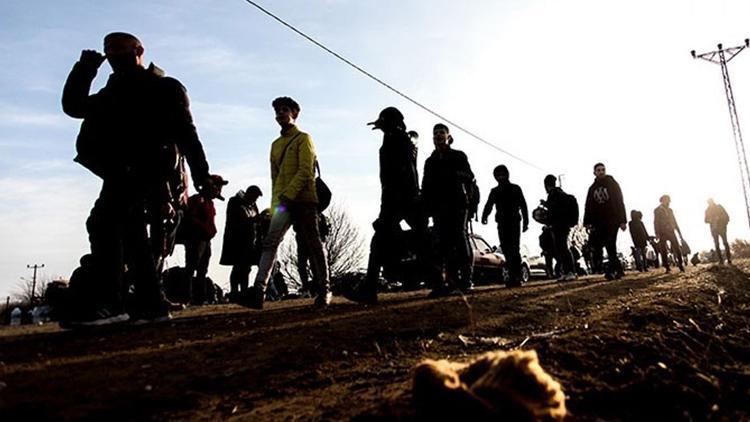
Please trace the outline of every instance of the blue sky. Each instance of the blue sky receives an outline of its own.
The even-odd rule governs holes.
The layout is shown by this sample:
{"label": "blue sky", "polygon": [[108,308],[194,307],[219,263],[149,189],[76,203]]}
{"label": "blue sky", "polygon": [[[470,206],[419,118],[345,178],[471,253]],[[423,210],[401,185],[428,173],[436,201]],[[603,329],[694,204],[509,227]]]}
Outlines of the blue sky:
{"label": "blue sky", "polygon": [[[604,161],[623,187],[627,209],[642,209],[648,223],[661,193],[672,193],[674,209],[694,250],[711,247],[702,214],[707,196],[714,196],[731,213],[730,237],[749,236],[719,67],[690,59],[689,50],[712,50],[718,42],[737,46],[749,35],[745,18],[750,15],[750,3],[739,1],[604,1],[582,0],[477,1],[415,0],[408,1],[264,0],[261,4],[393,85],[503,147],[556,174],[564,174],[564,187],[583,202],[594,162]],[[84,223],[100,183],[72,160],[79,121],[68,118],[60,110],[60,92],[68,72],[82,49],[101,49],[102,36],[120,29],[138,35],[146,46],[146,60],[154,62],[187,86],[196,122],[213,171],[230,179],[227,196],[253,183],[270,193],[267,159],[269,145],[278,132],[269,103],[275,96],[292,95],[303,105],[299,126],[314,136],[326,180],[334,190],[335,199],[348,208],[366,236],[372,235],[369,225],[378,212],[377,151],[381,138],[363,125],[389,104],[401,108],[411,129],[420,131],[420,168],[432,149],[430,131],[437,120],[327,55],[241,0],[145,1],[6,1],[0,3],[0,188],[0,296],[13,292],[20,278],[31,276],[26,264],[45,263],[44,277],[68,276],[88,247]],[[491,169],[502,162],[510,166],[512,178],[523,187],[532,208],[542,196],[542,173],[505,156],[454,130],[455,147],[468,153],[485,196],[492,184]],[[741,123],[750,131],[746,110],[750,110],[750,52],[745,52],[730,64]],[[210,274],[223,284],[228,270],[213,263]],[[218,257],[225,207],[218,204],[220,232],[213,249]],[[537,245],[538,225],[523,237],[532,250]],[[101,88],[110,69],[104,64],[93,86]],[[477,230],[496,243],[494,228],[486,225]],[[629,245],[629,235],[621,236],[621,246]],[[180,264],[180,253],[170,263]]]}

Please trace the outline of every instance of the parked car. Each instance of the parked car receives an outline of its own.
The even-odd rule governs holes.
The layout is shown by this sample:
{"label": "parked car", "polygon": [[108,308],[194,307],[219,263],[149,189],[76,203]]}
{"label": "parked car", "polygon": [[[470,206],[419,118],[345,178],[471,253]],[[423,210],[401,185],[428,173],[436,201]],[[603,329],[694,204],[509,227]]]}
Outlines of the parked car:
{"label": "parked car", "polygon": [[[474,234],[470,234],[470,242],[473,248],[474,264],[474,273],[472,278],[475,283],[492,283],[503,284],[509,281],[509,274],[507,270],[506,259],[501,249],[496,246],[490,246],[480,235]],[[531,268],[528,257],[529,256],[528,249],[524,244],[521,248],[521,278],[522,284],[529,281],[531,274]]]}

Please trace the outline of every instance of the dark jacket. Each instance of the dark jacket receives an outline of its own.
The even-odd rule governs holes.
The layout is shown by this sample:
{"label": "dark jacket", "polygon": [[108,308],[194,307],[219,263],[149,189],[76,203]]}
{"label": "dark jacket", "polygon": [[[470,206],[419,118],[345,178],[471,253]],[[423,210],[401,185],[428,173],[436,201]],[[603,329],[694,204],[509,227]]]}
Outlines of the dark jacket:
{"label": "dark jacket", "polygon": [[401,130],[393,130],[384,133],[383,144],[379,150],[380,172],[380,179],[382,191],[381,198],[381,208],[405,208],[415,204],[419,195],[418,173],[416,165],[417,148],[407,133]]}
{"label": "dark jacket", "polygon": [[163,72],[151,63],[148,69],[139,68],[132,72],[111,74],[105,87],[95,94],[88,95],[98,69],[85,67],[80,62],[75,64],[67,79],[63,92],[62,102],[63,110],[71,117],[83,119],[77,141],[78,154],[75,160],[104,180],[125,180],[131,186],[156,185],[167,179],[174,171],[175,147],[187,160],[196,186],[208,176],[208,165],[189,110],[189,101],[184,87],[176,79],[165,77]]}
{"label": "dark jacket", "polygon": [[434,151],[425,163],[422,185],[422,200],[428,215],[433,215],[443,210],[464,209],[468,207],[468,196],[469,184],[475,179],[466,155],[459,150],[449,149],[443,152]]}
{"label": "dark jacket", "polygon": [[640,216],[635,217],[629,223],[629,229],[634,246],[638,248],[642,248],[646,247],[650,236],[648,234],[644,224],[642,221]]}
{"label": "dark jacket", "polygon": [[571,225],[564,221],[568,211],[564,209],[566,205],[564,196],[567,194],[559,187],[554,187],[548,192],[548,196],[545,202],[547,210],[547,224],[552,227],[568,227]]}
{"label": "dark jacket", "polygon": [[619,185],[612,176],[606,176],[602,179],[595,179],[594,183],[589,188],[587,196],[583,224],[601,227],[606,227],[617,226],[627,222],[623,196]]}
{"label": "dark jacket", "polygon": [[679,226],[678,226],[672,209],[661,205],[654,210],[654,221],[655,235],[660,238],[666,235],[672,235],[676,229],[679,233]]}
{"label": "dark jacket", "polygon": [[491,190],[483,210],[482,219],[486,219],[492,211],[493,205],[496,209],[495,221],[500,225],[509,224],[517,224],[522,218],[524,227],[528,226],[529,219],[527,205],[522,190],[518,185],[511,183],[506,183],[495,187]]}
{"label": "dark jacket", "polygon": [[257,265],[259,257],[259,250],[256,246],[257,224],[257,219],[259,212],[256,204],[247,204],[244,198],[245,192],[240,190],[236,195],[229,199],[227,205],[225,230],[224,232],[222,253],[220,260],[220,265]]}
{"label": "dark jacket", "polygon": [[705,223],[710,224],[710,228],[713,230],[721,229],[725,229],[730,219],[728,214],[722,205],[715,204],[708,207],[705,212]]}

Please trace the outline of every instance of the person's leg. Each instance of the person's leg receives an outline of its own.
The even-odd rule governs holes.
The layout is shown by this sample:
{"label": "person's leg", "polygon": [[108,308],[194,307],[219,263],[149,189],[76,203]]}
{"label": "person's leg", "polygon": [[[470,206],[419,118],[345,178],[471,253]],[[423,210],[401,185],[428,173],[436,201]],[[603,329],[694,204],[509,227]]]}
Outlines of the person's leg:
{"label": "person's leg", "polygon": [[392,264],[394,260],[393,258],[394,240],[399,229],[399,224],[400,216],[396,211],[381,207],[380,214],[373,225],[375,231],[371,242],[365,284],[362,286],[364,295],[376,295],[378,282],[381,270],[385,265]]}
{"label": "person's leg", "polygon": [[194,291],[194,299],[200,304],[207,303],[207,291],[206,287],[207,281],[207,275],[211,254],[212,256],[211,245],[211,240],[205,240],[201,241],[198,264],[196,270],[195,286],[197,287],[197,291]]}
{"label": "person's leg", "polygon": [[[724,227],[720,229],[719,234],[721,236],[725,250],[726,257],[728,265],[729,264],[731,264],[731,251],[730,246],[728,242],[726,229],[726,225]],[[717,252],[718,250],[718,246],[717,247]],[[717,244],[718,245],[718,241]]]}
{"label": "person's leg", "polygon": [[117,194],[103,188],[86,222],[91,251],[90,261],[91,265],[90,279],[82,280],[82,284],[78,286],[72,286],[76,291],[76,295],[83,303],[75,305],[80,309],[87,308],[94,310],[100,308],[110,309],[114,312],[121,312],[123,305],[123,294],[125,289],[123,285],[124,265],[124,221],[125,215],[122,202],[117,199]]}
{"label": "person's leg", "polygon": [[684,271],[683,259],[682,252],[680,247],[680,243],[677,239],[676,235],[672,232],[669,238],[671,249],[672,254],[676,261],[680,271]]}
{"label": "person's leg", "polygon": [[312,295],[315,290],[310,284],[309,280],[308,265],[310,258],[307,248],[300,232],[301,229],[298,229],[295,234],[295,238],[297,249],[297,269],[300,280],[300,290]]}
{"label": "person's leg", "polygon": [[520,222],[510,222],[503,224],[503,236],[501,247],[508,263],[509,280],[511,284],[517,284],[520,280],[520,268],[521,264],[520,251]]}
{"label": "person's leg", "polygon": [[230,295],[235,295],[240,291],[240,287],[242,283],[242,270],[240,264],[234,264],[231,271],[230,276]]}
{"label": "person's leg", "polygon": [[271,276],[273,268],[275,264],[278,247],[291,224],[291,219],[289,210],[275,212],[272,216],[270,223],[268,232],[263,241],[263,247],[258,268],[258,272],[255,279],[254,285],[261,293],[265,292],[266,287]]}
{"label": "person's leg", "polygon": [[169,316],[169,307],[163,292],[153,253],[153,249],[149,238],[142,200],[137,200],[129,205],[128,210],[125,248],[128,259],[128,267],[132,274],[131,278],[134,282],[136,298],[136,306],[141,317],[151,319]]}
{"label": "person's leg", "polygon": [[458,234],[456,251],[460,276],[460,282],[463,288],[469,289],[473,287],[473,283],[472,279],[473,273],[473,250],[470,243],[468,225],[468,210],[462,208],[457,217],[457,224]]}
{"label": "person's leg", "polygon": [[590,232],[589,243],[591,247],[592,261],[592,273],[596,273],[598,274],[604,272],[603,263],[603,253],[602,248],[604,247],[603,236],[601,227],[593,227]]}
{"label": "person's leg", "polygon": [[568,239],[570,231],[570,228],[566,227],[553,227],[553,235],[557,259],[561,262],[561,271],[564,276],[575,275],[575,270],[572,255],[568,243]]}
{"label": "person's leg", "polygon": [[546,250],[544,255],[545,261],[545,267],[546,273],[548,278],[554,278],[554,270],[552,253]]}
{"label": "person's leg", "polygon": [[623,273],[623,269],[617,251],[617,244],[618,226],[607,227],[607,231],[605,234],[605,245],[609,259],[609,272],[617,278],[622,277]]}
{"label": "person's leg", "polygon": [[304,244],[307,250],[310,254],[310,261],[314,279],[318,284],[316,287],[318,297],[324,296],[330,293],[330,278],[328,265],[326,255],[326,251],[321,240],[319,230],[317,209],[315,204],[298,204],[291,208],[291,216],[300,229],[300,233]]}
{"label": "person's leg", "polygon": [[661,258],[663,266],[668,273],[672,269],[668,258],[667,237],[668,236],[660,237],[658,244]]}

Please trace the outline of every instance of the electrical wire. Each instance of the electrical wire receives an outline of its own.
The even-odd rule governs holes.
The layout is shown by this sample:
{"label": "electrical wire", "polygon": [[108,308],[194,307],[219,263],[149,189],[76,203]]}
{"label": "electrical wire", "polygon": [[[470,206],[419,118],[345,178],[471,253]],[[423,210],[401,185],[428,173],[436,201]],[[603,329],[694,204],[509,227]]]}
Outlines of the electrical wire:
{"label": "electrical wire", "polygon": [[389,84],[321,43],[263,7],[252,0],[243,0],[248,4],[253,6],[268,16],[336,58],[353,68],[367,77],[403,98],[432,115],[456,128],[488,146],[529,166],[542,172],[546,172],[543,168],[517,155],[498,146],[452,120],[442,115]]}

